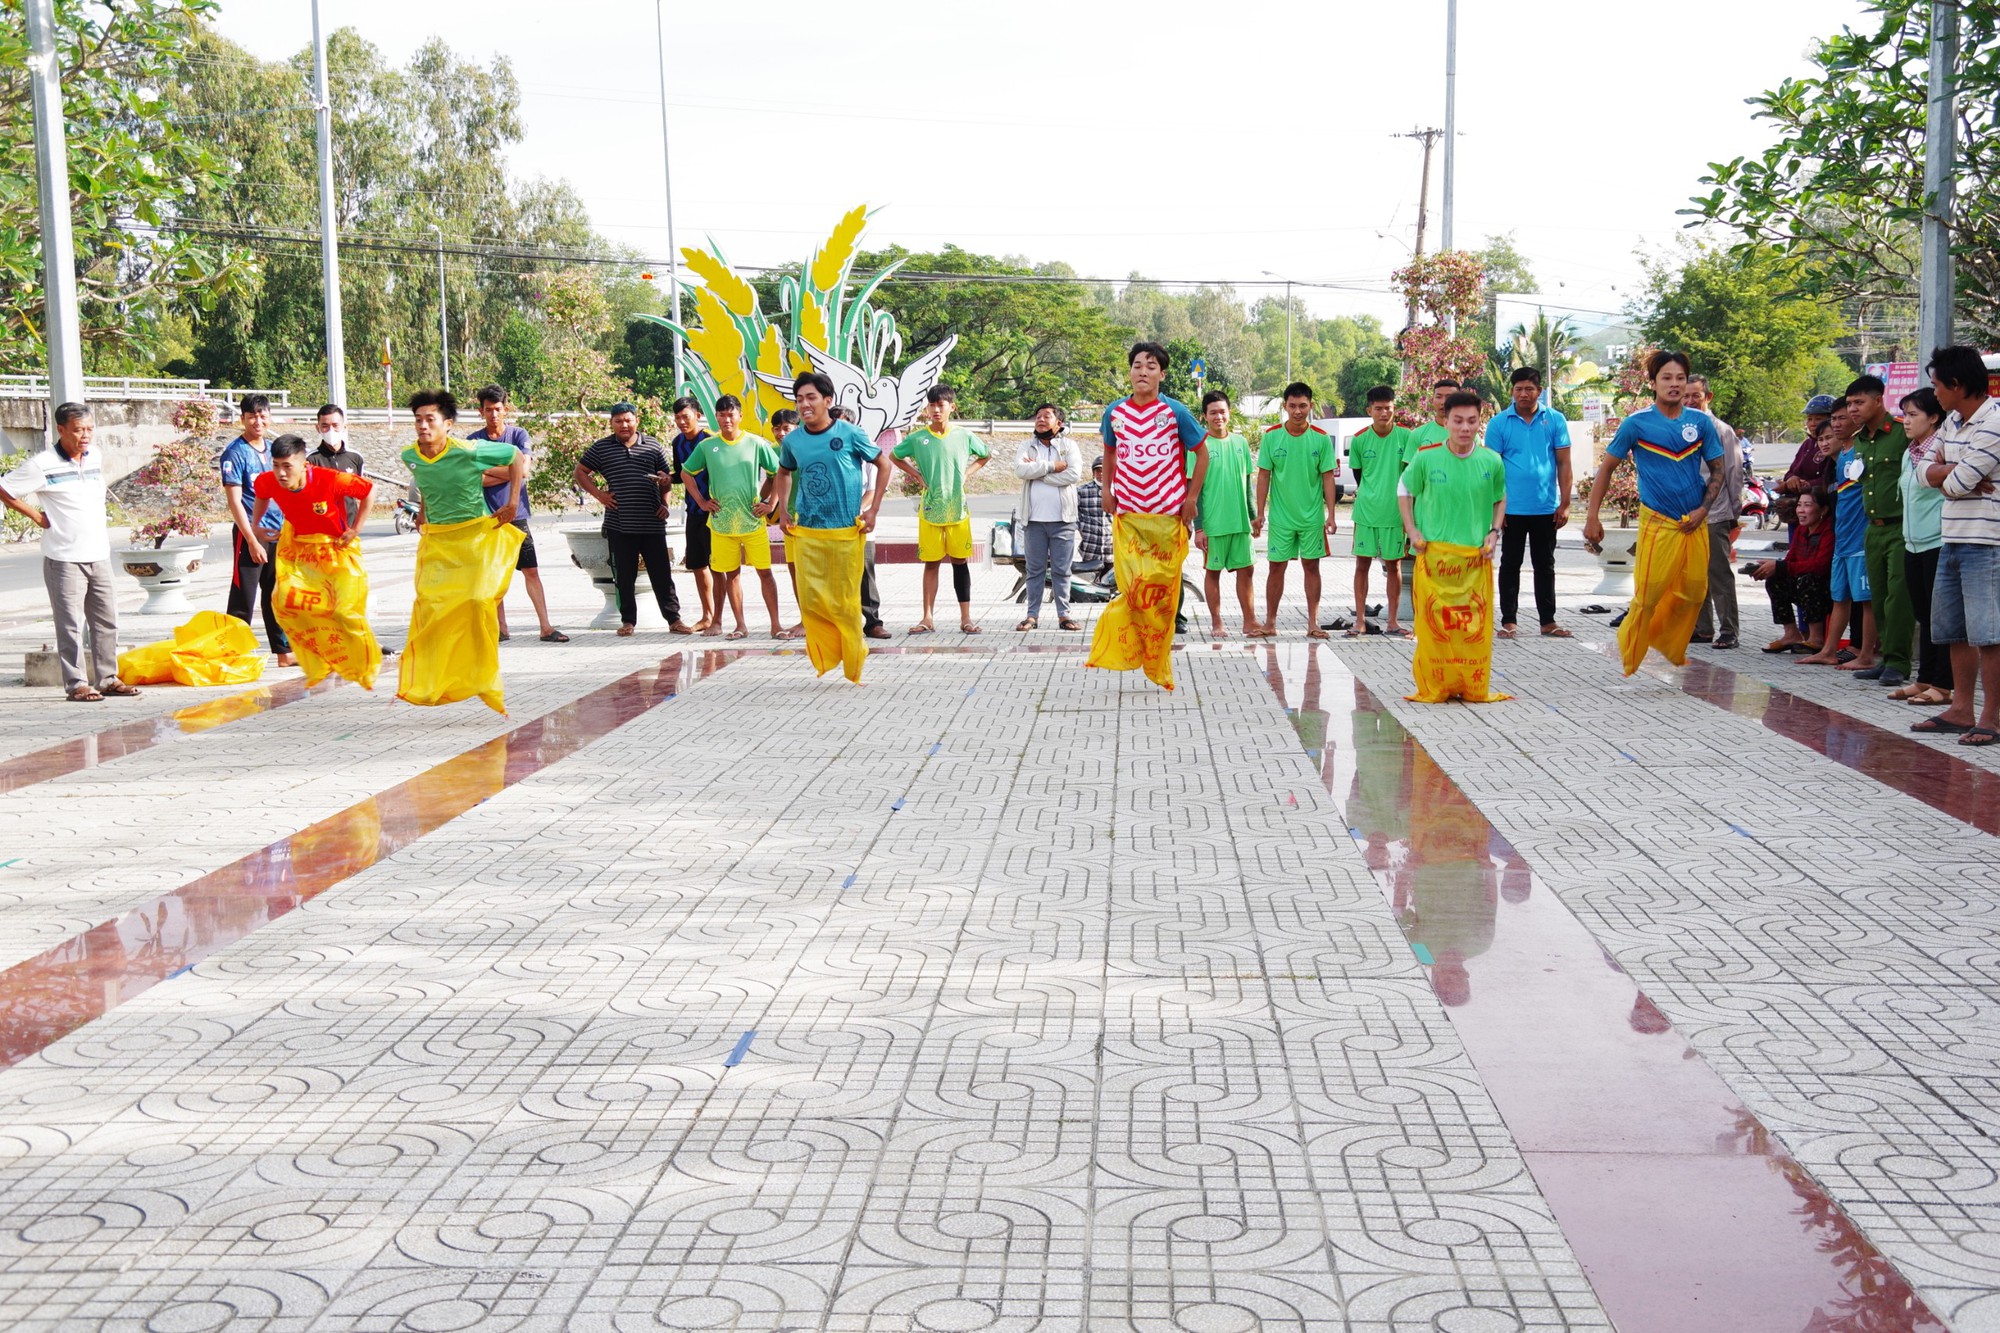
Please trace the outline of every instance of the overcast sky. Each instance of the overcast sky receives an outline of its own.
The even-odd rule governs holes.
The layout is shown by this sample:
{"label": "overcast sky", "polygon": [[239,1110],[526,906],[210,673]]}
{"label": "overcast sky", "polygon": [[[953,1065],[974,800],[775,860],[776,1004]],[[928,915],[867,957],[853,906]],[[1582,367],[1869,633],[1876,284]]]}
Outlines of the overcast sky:
{"label": "overcast sky", "polygon": [[[1394,135],[1443,121],[1445,0],[1237,0],[1116,4],[1100,0],[1010,0],[1006,3],[728,1],[666,4],[676,229],[683,247],[712,236],[737,263],[801,261],[843,210],[860,201],[879,209],[867,239],[928,249],[947,241],[984,252],[1066,260],[1087,276],[1257,280],[1265,273],[1380,290],[1416,234],[1420,147]],[[1671,244],[1706,163],[1762,148],[1770,136],[1743,99],[1805,70],[1809,40],[1864,21],[1860,0],[1685,0],[1647,7],[1593,0],[1464,0],[1459,33],[1457,244],[1512,231],[1551,300],[1589,314],[1620,311],[1640,280],[1634,250]],[[526,137],[511,156],[516,173],[568,179],[603,233],[655,257],[667,254],[653,0],[321,0],[328,27],[355,26],[397,63],[433,34],[481,62],[504,54],[522,83]],[[220,30],[269,59],[310,43],[309,0],[226,0]],[[1364,291],[1306,292],[1315,311],[1396,314],[1394,299]],[[1430,247],[1438,245],[1441,164],[1434,169]]]}

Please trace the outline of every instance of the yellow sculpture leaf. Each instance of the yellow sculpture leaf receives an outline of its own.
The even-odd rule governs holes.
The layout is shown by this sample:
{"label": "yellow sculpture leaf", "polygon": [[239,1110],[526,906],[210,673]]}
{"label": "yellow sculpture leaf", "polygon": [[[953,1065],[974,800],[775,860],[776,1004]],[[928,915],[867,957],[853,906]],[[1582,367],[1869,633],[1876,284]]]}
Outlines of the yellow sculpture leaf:
{"label": "yellow sculpture leaf", "polygon": [[754,315],[758,308],[757,294],[751,284],[735,273],[716,256],[689,248],[681,251],[689,270],[703,280],[706,290],[715,294],[724,306],[735,315],[746,317]]}
{"label": "yellow sculpture leaf", "polygon": [[[843,269],[853,254],[866,220],[866,205],[858,205],[838,222],[826,243],[821,247],[810,267],[809,276],[812,286],[822,292],[831,292],[839,282]],[[815,344],[825,347],[824,341]]]}
{"label": "yellow sculpture leaf", "polygon": [[695,293],[695,306],[700,326],[688,330],[687,347],[699,356],[722,392],[743,396],[745,340],[723,304],[709,288],[703,287]]}
{"label": "yellow sculpture leaf", "polygon": [[[782,335],[776,326],[767,326],[764,339],[757,352],[757,369],[766,374],[782,377],[787,374]],[[777,388],[760,380],[757,385],[758,416],[767,423],[772,414],[789,406],[790,402]]]}
{"label": "yellow sculpture leaf", "polygon": [[[825,351],[829,349],[826,315],[824,309],[810,291],[800,290],[794,327],[798,340]],[[800,365],[798,373],[811,369],[809,362]],[[803,362],[803,357],[794,357],[795,362]]]}

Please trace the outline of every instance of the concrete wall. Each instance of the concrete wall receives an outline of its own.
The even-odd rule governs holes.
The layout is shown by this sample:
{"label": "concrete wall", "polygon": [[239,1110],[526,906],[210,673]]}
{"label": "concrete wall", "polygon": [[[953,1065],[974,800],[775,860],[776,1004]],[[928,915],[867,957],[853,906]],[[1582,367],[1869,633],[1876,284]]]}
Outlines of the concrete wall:
{"label": "concrete wall", "polygon": [[[177,436],[171,419],[177,403],[152,400],[110,400],[91,403],[95,426],[94,443],[104,456],[107,482],[121,479],[147,462],[156,448]],[[47,402],[37,399],[0,399],[0,455],[37,451],[52,441]]]}

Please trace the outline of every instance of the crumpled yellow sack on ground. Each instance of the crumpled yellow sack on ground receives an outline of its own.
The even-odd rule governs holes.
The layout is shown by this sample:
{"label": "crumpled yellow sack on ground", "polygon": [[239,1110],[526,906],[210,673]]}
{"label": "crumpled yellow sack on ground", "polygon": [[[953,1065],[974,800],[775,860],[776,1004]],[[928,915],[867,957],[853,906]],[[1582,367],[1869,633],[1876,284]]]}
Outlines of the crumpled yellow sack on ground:
{"label": "crumpled yellow sack on ground", "polygon": [[1439,703],[1456,699],[1474,703],[1502,701],[1512,696],[1491,691],[1493,565],[1480,548],[1431,541],[1419,556],[1414,602],[1417,638],[1413,669],[1415,692],[1404,697],[1412,702]]}
{"label": "crumpled yellow sack on ground", "polygon": [[1685,665],[1687,649],[1706,597],[1710,534],[1705,518],[1692,532],[1681,533],[1675,519],[1641,508],[1634,575],[1635,594],[1617,634],[1624,675],[1634,675],[1650,648],[1656,648],[1675,666]]}
{"label": "crumpled yellow sack on ground", "polygon": [[1171,657],[1182,570],[1188,551],[1188,532],[1177,515],[1119,514],[1113,518],[1114,569],[1120,592],[1098,617],[1086,666],[1114,670],[1142,669],[1150,680],[1171,692],[1175,687]]}
{"label": "crumpled yellow sack on ground", "polygon": [[200,611],[187,623],[175,629],[173,639],[136,647],[118,655],[119,680],[132,685],[173,683],[198,687],[243,684],[259,679],[266,664],[255,633],[247,623],[218,611]]}
{"label": "crumpled yellow sack on ground", "polygon": [[796,571],[798,600],[805,631],[807,654],[816,674],[823,675],[838,664],[850,682],[860,683],[867,652],[860,592],[866,553],[866,534],[858,526],[840,529],[794,527],[785,534],[786,559]]}
{"label": "crumpled yellow sack on ground", "polygon": [[333,672],[372,691],[382,660],[381,649],[366,620],[368,581],[357,540],[342,541],[322,534],[297,534],[287,526],[277,543],[274,600],[275,615],[288,637],[309,685],[315,685]]}
{"label": "crumpled yellow sack on ground", "polygon": [[507,590],[525,534],[519,527],[486,516],[451,524],[425,524],[419,539],[415,573],[415,598],[407,642],[399,661],[398,699],[420,706],[440,705],[477,697],[497,712],[505,713],[498,659],[497,603]]}

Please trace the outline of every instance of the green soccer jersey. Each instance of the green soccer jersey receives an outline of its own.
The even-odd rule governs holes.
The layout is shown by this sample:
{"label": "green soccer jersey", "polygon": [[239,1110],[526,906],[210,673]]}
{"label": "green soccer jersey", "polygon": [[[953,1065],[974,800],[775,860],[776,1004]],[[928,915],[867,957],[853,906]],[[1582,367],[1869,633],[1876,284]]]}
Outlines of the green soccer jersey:
{"label": "green soccer jersey", "polygon": [[893,448],[892,458],[911,460],[925,483],[920,515],[934,525],[951,525],[970,517],[964,494],[965,482],[971,459],[988,457],[988,446],[980,437],[962,428],[953,428],[941,436],[925,427],[910,434]]}
{"label": "green soccer jersey", "polygon": [[1449,439],[1449,433],[1446,428],[1434,422],[1428,422],[1409,432],[1403,462],[1406,467],[1413,460],[1417,450],[1431,444],[1443,444]]}
{"label": "green soccer jersey", "polygon": [[1400,528],[1401,522],[1397,499],[1397,482],[1413,447],[1410,443],[1411,430],[1395,425],[1386,436],[1378,433],[1372,425],[1349,441],[1349,462],[1359,479],[1357,493],[1353,504],[1352,521],[1357,526]]}
{"label": "green soccer jersey", "polygon": [[1337,450],[1331,438],[1320,428],[1309,425],[1301,435],[1292,435],[1283,424],[1266,429],[1260,444],[1256,466],[1271,474],[1268,515],[1269,527],[1274,532],[1301,532],[1323,529],[1326,519],[1322,475],[1337,469]]}
{"label": "green soccer jersey", "polygon": [[733,441],[725,441],[718,435],[705,436],[683,464],[683,472],[700,476],[703,492],[721,507],[708,517],[711,531],[725,535],[740,536],[752,534],[765,526],[765,520],[754,512],[765,478],[778,471],[777,447],[762,437],[744,432]]}
{"label": "green soccer jersey", "polygon": [[1471,453],[1461,459],[1447,445],[1424,450],[1404,472],[1400,488],[1413,497],[1416,527],[1426,540],[1469,547],[1481,547],[1493,526],[1494,505],[1505,497],[1505,463],[1495,451],[1475,445]]}
{"label": "green soccer jersey", "polygon": [[422,499],[426,523],[451,524],[488,515],[482,474],[486,468],[511,466],[521,453],[510,443],[476,443],[452,437],[443,452],[434,459],[425,458],[416,443],[405,447],[401,456]]}
{"label": "green soccer jersey", "polygon": [[[1225,536],[1250,532],[1251,522],[1250,480],[1253,463],[1248,441],[1240,433],[1221,438],[1210,435],[1206,440],[1209,463],[1199,500],[1200,525],[1210,536]],[[1195,456],[1194,451],[1188,451],[1189,476],[1193,472]]]}

